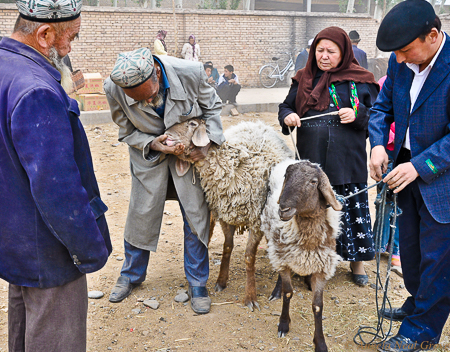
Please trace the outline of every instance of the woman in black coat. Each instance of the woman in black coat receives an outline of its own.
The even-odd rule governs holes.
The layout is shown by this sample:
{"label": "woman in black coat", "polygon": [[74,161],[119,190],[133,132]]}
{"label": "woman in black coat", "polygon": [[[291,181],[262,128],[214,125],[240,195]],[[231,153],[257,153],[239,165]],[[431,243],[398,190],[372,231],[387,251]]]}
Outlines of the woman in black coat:
{"label": "woman in black coat", "polygon": [[[367,162],[366,147],[367,129],[371,106],[377,96],[379,88],[372,73],[360,67],[354,57],[350,40],[345,31],[337,27],[329,27],[320,32],[313,41],[306,67],[295,74],[289,93],[284,102],[280,104],[278,117],[284,134],[289,134],[289,128],[297,127],[297,148],[302,159],[306,159],[319,164],[327,175],[336,193],[345,196],[367,187]],[[351,262],[354,283],[363,286],[368,283],[368,277],[364,270],[363,261],[372,260],[374,256],[374,248],[367,192],[365,192],[348,199],[343,209],[344,214],[342,230],[337,241],[337,251],[343,259]],[[339,115],[328,115],[301,122],[300,118],[310,117],[337,111]]]}

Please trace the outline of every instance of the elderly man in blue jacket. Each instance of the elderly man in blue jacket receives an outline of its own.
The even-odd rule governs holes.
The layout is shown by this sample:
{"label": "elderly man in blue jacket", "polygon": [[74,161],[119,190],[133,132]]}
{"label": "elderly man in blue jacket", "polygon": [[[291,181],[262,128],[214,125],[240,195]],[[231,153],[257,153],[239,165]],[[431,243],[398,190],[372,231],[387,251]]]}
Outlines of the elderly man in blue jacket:
{"label": "elderly man in blue jacket", "polygon": [[32,2],[18,0],[19,15],[12,36],[0,40],[0,273],[0,277],[9,282],[8,339],[9,351],[31,351],[35,352],[66,351],[81,352],[86,350],[87,289],[86,274],[98,270],[104,266],[112,249],[104,213],[107,208],[100,198],[87,139],[80,121],[77,102],[69,98],[60,82],[70,79],[62,60],[71,50],[71,42],[78,34],[80,27],[81,0],[62,0],[56,9],[52,0],[37,0]]}
{"label": "elderly man in blue jacket", "polygon": [[450,309],[450,175],[447,171],[450,167],[450,40],[441,30],[441,24],[431,4],[422,0],[407,0],[395,6],[384,19],[380,26],[376,44],[381,51],[395,51],[391,56],[386,80],[375,104],[370,119],[369,128],[372,151],[370,168],[372,178],[380,181],[389,161],[385,149],[388,139],[390,124],[395,121],[396,129],[394,155],[396,166],[383,180],[398,194],[399,205],[403,212],[399,219],[401,258],[405,284],[410,295],[401,308],[385,309],[380,312],[385,318],[402,322],[398,334],[379,346],[379,351],[415,351],[428,350],[438,343],[445,323],[449,315]]}

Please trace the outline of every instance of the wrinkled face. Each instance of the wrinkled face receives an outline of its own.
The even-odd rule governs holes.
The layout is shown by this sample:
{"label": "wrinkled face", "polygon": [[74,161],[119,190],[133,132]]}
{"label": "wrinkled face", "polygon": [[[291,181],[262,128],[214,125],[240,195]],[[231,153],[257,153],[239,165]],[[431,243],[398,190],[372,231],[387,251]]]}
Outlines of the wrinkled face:
{"label": "wrinkled face", "polygon": [[230,79],[232,76],[233,72],[226,69],[224,69],[224,75],[225,77]]}
{"label": "wrinkled face", "polygon": [[56,37],[52,45],[56,50],[58,54],[61,58],[66,56],[67,54],[71,52],[71,43],[74,39],[78,37],[78,34],[80,30],[81,24],[81,17],[76,18],[78,19],[73,20],[69,28],[65,32],[60,35]]}
{"label": "wrinkled face", "polygon": [[174,146],[181,143],[186,147],[184,153],[178,156],[180,159],[187,160],[190,153],[195,146],[193,142],[194,135],[198,129],[205,125],[204,120],[200,119],[191,119],[184,122],[174,125],[164,132],[168,137],[164,143],[169,146]]}
{"label": "wrinkled face", "polygon": [[[134,88],[129,88],[123,89],[126,95],[137,101],[144,101],[148,103],[152,103],[153,101],[158,95],[160,87],[158,80],[155,82],[152,76],[149,79],[140,85]],[[157,77],[159,77],[157,72]]]}
{"label": "wrinkled face", "polygon": [[212,72],[211,67],[210,69],[209,67],[205,69],[206,75],[209,77],[210,76]]}
{"label": "wrinkled face", "polygon": [[316,58],[317,66],[323,71],[327,71],[334,68],[338,66],[341,61],[342,55],[341,57],[341,52],[339,48],[332,40],[323,39],[319,41],[316,47]]}
{"label": "wrinkled face", "polygon": [[283,189],[280,196],[279,203],[279,215],[282,221],[288,221],[297,214],[305,217],[314,215],[315,210],[320,209],[319,202],[325,206],[325,200],[318,188],[321,178],[322,172],[318,166],[307,161],[303,161],[289,166],[286,171]]}

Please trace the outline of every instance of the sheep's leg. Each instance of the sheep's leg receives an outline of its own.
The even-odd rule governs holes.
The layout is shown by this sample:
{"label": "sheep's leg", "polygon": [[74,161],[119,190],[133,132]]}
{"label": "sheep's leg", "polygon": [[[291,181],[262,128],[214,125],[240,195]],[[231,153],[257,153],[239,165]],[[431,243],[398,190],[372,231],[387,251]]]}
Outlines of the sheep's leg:
{"label": "sheep's leg", "polygon": [[275,286],[269,298],[269,301],[273,301],[281,298],[282,288],[282,281],[281,276],[282,275],[278,274],[278,278]]}
{"label": "sheep's leg", "polygon": [[314,316],[315,324],[314,340],[315,348],[315,352],[328,352],[323,332],[322,318],[323,304],[323,292],[326,282],[323,274],[313,274],[311,280],[312,287],[313,293],[313,298],[312,307]]}
{"label": "sheep's leg", "polygon": [[280,272],[279,272],[282,282],[283,301],[282,310],[278,327],[278,337],[285,337],[289,330],[289,325],[291,320],[289,315],[290,303],[291,298],[293,294],[293,288],[291,282],[291,272],[289,268],[287,268]]}
{"label": "sheep's leg", "polygon": [[209,233],[208,248],[209,246],[213,235],[214,227],[215,229],[216,220],[211,213],[210,220],[210,229]]}
{"label": "sheep's leg", "polygon": [[256,294],[255,269],[255,260],[258,246],[262,238],[262,232],[258,231],[249,230],[249,234],[246,247],[245,258],[247,275],[246,292],[244,303],[249,308],[253,311],[253,306],[260,310],[259,303],[258,305]]}
{"label": "sheep's leg", "polygon": [[230,225],[220,220],[220,222],[225,239],[223,247],[222,259],[220,269],[219,275],[215,287],[215,291],[219,292],[225,289],[226,287],[229,276],[230,257],[234,246],[234,241],[233,243],[234,238],[235,226]]}

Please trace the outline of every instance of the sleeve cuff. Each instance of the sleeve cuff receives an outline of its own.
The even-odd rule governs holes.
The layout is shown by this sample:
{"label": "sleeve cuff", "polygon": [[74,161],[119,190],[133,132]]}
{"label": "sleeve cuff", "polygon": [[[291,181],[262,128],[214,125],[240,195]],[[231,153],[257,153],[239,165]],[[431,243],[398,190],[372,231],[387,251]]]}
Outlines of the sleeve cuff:
{"label": "sleeve cuff", "polygon": [[151,149],[150,148],[151,141],[147,143],[143,149],[143,158],[148,161],[152,162],[158,160],[161,154],[161,152],[155,151]]}

